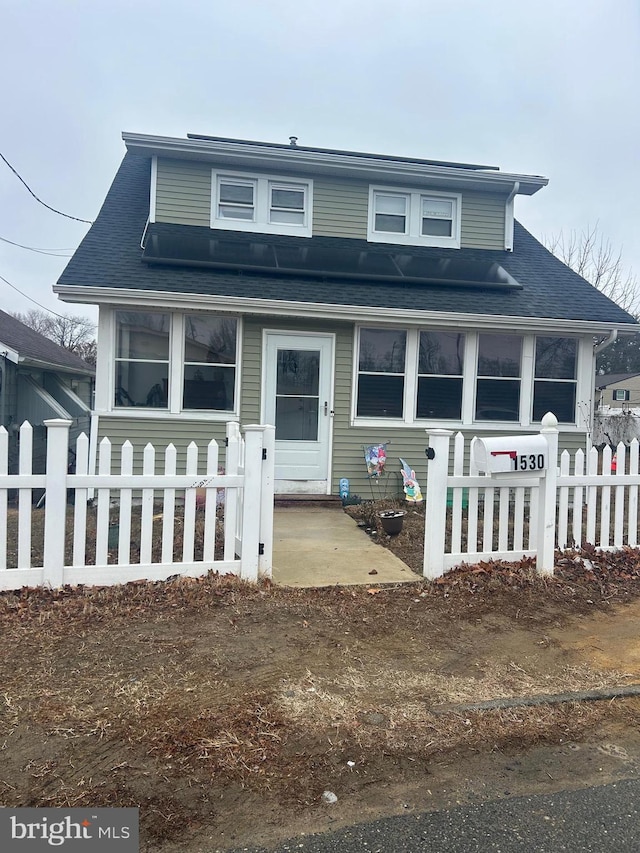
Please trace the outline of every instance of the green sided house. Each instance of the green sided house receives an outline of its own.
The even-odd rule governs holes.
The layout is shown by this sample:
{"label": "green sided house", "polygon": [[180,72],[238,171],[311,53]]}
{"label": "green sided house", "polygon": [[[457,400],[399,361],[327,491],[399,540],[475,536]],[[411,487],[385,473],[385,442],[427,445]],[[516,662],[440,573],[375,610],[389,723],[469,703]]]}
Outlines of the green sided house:
{"label": "green sided house", "polygon": [[299,146],[192,135],[184,139],[126,133],[126,153],[98,217],[54,288],[64,301],[97,304],[100,308],[94,426],[98,439],[108,436],[117,447],[127,438],[141,448],[149,440],[158,448],[172,441],[182,454],[190,441],[224,440],[226,421],[276,424],[276,492],[337,495],[340,477],[350,478],[352,491],[368,495],[363,446],[385,443],[392,464],[401,456],[419,470],[425,465],[426,428],[444,427],[472,434],[535,432],[544,413],[553,410],[560,422],[562,447],[584,446],[590,425],[594,391],[594,341],[612,341],[619,332],[636,332],[635,320],[553,256],[513,218],[517,195],[533,195],[548,183],[545,177],[504,173],[494,167]]}

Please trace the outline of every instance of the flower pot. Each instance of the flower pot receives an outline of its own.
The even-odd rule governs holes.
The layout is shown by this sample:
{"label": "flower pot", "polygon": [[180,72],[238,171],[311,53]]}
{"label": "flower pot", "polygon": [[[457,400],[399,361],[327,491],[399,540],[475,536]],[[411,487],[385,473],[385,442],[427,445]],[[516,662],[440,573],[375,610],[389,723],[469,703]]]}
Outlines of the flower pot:
{"label": "flower pot", "polygon": [[402,529],[405,512],[396,510],[387,510],[379,513],[379,517],[383,528],[387,535],[396,535],[400,533]]}

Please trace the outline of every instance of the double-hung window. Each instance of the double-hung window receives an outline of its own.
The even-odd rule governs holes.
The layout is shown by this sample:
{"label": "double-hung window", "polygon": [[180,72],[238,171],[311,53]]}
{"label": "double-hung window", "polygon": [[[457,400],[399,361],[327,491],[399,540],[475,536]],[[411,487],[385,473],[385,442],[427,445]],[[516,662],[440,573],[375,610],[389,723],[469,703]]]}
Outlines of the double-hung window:
{"label": "double-hung window", "polygon": [[449,248],[460,248],[461,212],[461,194],[452,193],[428,192],[378,187],[371,187],[369,197],[369,217],[368,240],[374,242],[399,243],[403,245],[420,245]]}
{"label": "double-hung window", "polygon": [[479,333],[478,338],[478,350],[475,411],[475,420],[480,421],[496,420],[501,421],[520,421],[521,368],[522,360],[522,346],[523,340],[521,336]]}
{"label": "double-hung window", "polygon": [[407,332],[403,330],[362,328],[359,337],[358,384],[356,414],[361,417],[402,418],[404,413],[405,359]]}
{"label": "double-hung window", "polygon": [[416,418],[461,420],[462,410],[463,372],[465,343],[464,333],[441,331],[421,331],[419,338],[417,393]]}
{"label": "double-hung window", "polygon": [[312,181],[241,173],[226,173],[213,171],[212,176],[211,228],[309,237],[312,233]]}
{"label": "double-hung window", "polygon": [[223,411],[232,411],[234,407],[235,367],[236,358],[237,322],[234,318],[229,318],[204,315],[186,315],[184,319],[184,370],[183,409],[199,409]]}
{"label": "double-hung window", "polygon": [[533,421],[540,421],[547,412],[553,412],[561,423],[571,423],[575,421],[576,413],[576,398],[577,340],[572,338],[536,336],[533,405]]}
{"label": "double-hung window", "polygon": [[196,314],[166,313],[117,310],[115,314],[115,367],[113,409],[137,407],[163,409],[173,414],[192,410],[227,413],[236,411],[238,345],[238,322],[236,318],[204,313]]}
{"label": "double-hung window", "polygon": [[116,311],[115,389],[114,407],[128,407],[135,406],[167,409],[169,388],[170,315],[165,313]]}

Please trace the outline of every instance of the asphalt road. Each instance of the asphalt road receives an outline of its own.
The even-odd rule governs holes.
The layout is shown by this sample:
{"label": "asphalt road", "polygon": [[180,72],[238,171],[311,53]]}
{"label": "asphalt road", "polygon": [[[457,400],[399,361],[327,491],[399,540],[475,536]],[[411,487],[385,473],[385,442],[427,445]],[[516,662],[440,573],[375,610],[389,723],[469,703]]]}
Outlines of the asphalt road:
{"label": "asphalt road", "polygon": [[[331,833],[293,839],[273,849],[271,853],[406,853],[519,853],[582,853],[586,851],[640,851],[640,780],[633,779],[602,786],[552,794],[503,799],[482,804],[414,815],[389,818]],[[235,853],[262,853],[262,849],[245,847]]]}

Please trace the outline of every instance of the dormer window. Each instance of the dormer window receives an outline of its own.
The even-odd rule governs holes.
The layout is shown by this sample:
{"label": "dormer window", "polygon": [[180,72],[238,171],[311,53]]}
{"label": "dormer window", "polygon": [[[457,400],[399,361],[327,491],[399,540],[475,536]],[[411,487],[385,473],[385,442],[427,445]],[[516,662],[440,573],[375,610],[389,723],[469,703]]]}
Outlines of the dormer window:
{"label": "dormer window", "polygon": [[395,189],[371,186],[369,200],[369,217],[368,240],[374,242],[397,243],[405,245],[422,245],[449,248],[460,248],[460,227],[461,195],[455,194]]}
{"label": "dormer window", "polygon": [[214,172],[212,178],[212,205],[211,228],[309,237],[312,233],[312,182],[293,180],[265,175]]}

